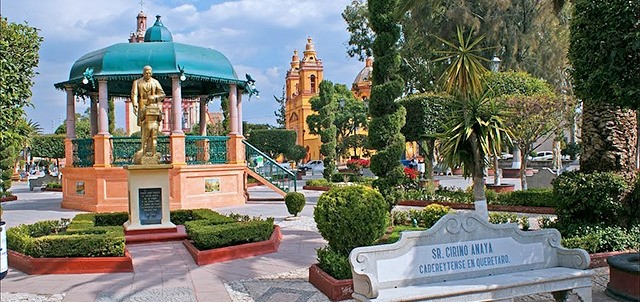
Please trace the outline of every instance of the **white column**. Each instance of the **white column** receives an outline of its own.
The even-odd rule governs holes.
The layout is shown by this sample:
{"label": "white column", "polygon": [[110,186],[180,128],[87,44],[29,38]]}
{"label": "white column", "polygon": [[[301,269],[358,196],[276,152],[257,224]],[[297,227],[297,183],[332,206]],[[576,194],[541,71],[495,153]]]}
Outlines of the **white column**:
{"label": "white column", "polygon": [[199,135],[203,136],[207,135],[207,128],[206,111],[207,113],[206,106],[207,106],[206,99],[207,97],[203,95],[204,96],[200,96],[199,101]]}
{"label": "white column", "polygon": [[75,127],[75,100],[73,88],[72,86],[64,86],[67,94],[66,115],[66,137],[72,139],[76,138]]}
{"label": "white column", "polygon": [[241,135],[243,135],[243,128],[242,109],[242,92],[241,89],[237,95],[237,106],[238,126],[238,133]]}
{"label": "white column", "polygon": [[90,134],[92,138],[98,131],[97,121],[98,111],[97,107],[98,99],[98,95],[94,93],[91,93],[90,98]]}
{"label": "white column", "polygon": [[237,96],[237,85],[235,84],[230,84],[229,87],[230,91],[229,92],[229,106],[230,124],[229,122],[230,128],[230,134],[239,134],[238,129],[238,119]]}
{"label": "white column", "polygon": [[183,115],[182,105],[181,86],[179,76],[172,76],[172,102],[173,122],[173,126],[172,133],[180,134],[184,133],[182,127],[182,113]]}
{"label": "white column", "polygon": [[109,135],[108,128],[108,97],[107,84],[107,80],[103,79],[98,80],[99,85],[98,94],[98,134],[105,135]]}

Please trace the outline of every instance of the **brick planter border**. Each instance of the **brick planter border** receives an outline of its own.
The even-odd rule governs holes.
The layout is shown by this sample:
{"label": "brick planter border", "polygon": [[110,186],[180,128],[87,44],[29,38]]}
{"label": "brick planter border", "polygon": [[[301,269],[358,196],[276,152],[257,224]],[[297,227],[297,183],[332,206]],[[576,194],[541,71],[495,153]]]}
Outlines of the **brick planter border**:
{"label": "brick planter border", "polygon": [[615,256],[631,252],[629,251],[616,251],[612,252],[606,252],[590,254],[590,259],[591,259],[589,268],[595,268],[608,266],[607,259],[608,257]]}
{"label": "brick planter border", "polygon": [[57,274],[78,274],[101,273],[112,273],[133,272],[133,266],[131,256],[125,248],[125,257],[85,257],[63,258],[34,258],[8,249],[8,260],[9,266],[30,275]]}
{"label": "brick planter border", "polygon": [[0,197],[0,202],[4,202],[13,201],[17,200],[19,198],[15,195],[9,195],[11,196]]}
{"label": "brick planter border", "polygon": [[302,189],[306,190],[310,190],[323,191],[329,191],[330,189],[330,187],[316,186],[306,186],[306,185],[302,187],[304,188]]}
{"label": "brick planter border", "polygon": [[275,225],[271,238],[265,241],[250,243],[202,251],[197,249],[190,241],[184,239],[183,244],[192,256],[197,265],[203,265],[226,261],[230,260],[246,258],[259,255],[277,252],[279,246],[283,237],[279,226]]}
{"label": "brick planter border", "polygon": [[338,301],[350,299],[352,298],[351,294],[353,293],[353,279],[337,280],[322,270],[317,264],[314,264],[309,267],[309,282],[313,285],[329,298],[332,301]]}

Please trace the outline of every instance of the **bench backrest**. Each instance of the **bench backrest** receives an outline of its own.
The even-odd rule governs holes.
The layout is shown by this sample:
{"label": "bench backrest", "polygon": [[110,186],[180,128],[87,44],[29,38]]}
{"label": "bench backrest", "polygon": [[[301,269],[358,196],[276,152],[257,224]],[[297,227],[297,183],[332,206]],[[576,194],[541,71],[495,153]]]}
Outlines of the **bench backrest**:
{"label": "bench backrest", "polygon": [[588,253],[580,249],[566,249],[560,246],[561,236],[556,229],[547,229],[535,231],[521,231],[516,224],[492,224],[473,212],[459,214],[448,214],[441,219],[430,229],[423,231],[402,232],[399,242],[392,244],[355,248],[350,255],[354,287],[354,291],[372,298],[377,296],[377,289],[398,287],[471,278],[560,266],[581,269],[585,269],[589,266],[590,260]]}

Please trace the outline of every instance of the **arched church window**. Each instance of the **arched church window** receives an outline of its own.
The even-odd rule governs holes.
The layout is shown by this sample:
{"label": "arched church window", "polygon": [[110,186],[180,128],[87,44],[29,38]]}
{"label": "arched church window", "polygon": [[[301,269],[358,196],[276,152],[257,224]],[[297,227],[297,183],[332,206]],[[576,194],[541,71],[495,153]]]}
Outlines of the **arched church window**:
{"label": "arched church window", "polygon": [[315,93],[316,91],[316,77],[315,75],[311,75],[310,78],[311,93]]}

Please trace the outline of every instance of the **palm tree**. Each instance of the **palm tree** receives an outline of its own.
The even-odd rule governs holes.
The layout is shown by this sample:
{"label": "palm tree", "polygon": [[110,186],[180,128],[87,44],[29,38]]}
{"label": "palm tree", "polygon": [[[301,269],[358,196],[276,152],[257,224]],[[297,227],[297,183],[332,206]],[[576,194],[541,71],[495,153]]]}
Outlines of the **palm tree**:
{"label": "palm tree", "polygon": [[500,154],[503,143],[511,144],[510,130],[506,128],[504,118],[508,113],[506,108],[500,105],[484,91],[483,78],[488,71],[480,62],[488,60],[477,54],[487,48],[474,48],[482,41],[484,36],[479,37],[472,41],[473,30],[465,39],[462,29],[457,28],[457,45],[438,37],[438,39],[451,49],[438,52],[445,55],[437,60],[446,60],[451,62],[441,77],[442,85],[445,91],[454,96],[457,100],[452,104],[453,113],[447,122],[447,126],[442,138],[442,151],[444,162],[452,166],[462,166],[466,177],[471,175],[473,180],[473,196],[476,203],[476,209],[485,214],[487,209],[484,182],[484,170],[490,156]]}

